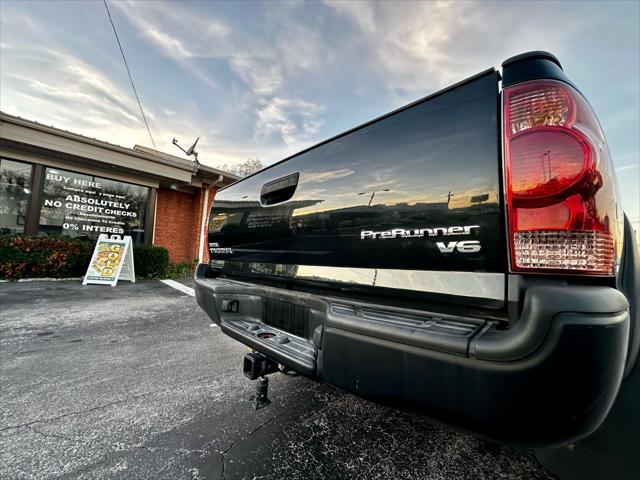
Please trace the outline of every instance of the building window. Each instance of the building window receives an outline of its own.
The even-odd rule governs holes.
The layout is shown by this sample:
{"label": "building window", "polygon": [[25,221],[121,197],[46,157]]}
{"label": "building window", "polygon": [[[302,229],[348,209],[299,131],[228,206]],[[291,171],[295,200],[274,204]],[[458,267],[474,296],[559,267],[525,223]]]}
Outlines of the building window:
{"label": "building window", "polygon": [[149,188],[132,184],[54,168],[47,168],[45,174],[39,225],[39,232],[47,234],[53,233],[91,239],[95,239],[102,233],[124,235],[130,235],[134,242],[143,242],[145,219]]}
{"label": "building window", "polygon": [[27,206],[31,195],[31,184],[32,166],[26,163],[0,158],[0,234],[8,234],[23,233],[25,228]]}

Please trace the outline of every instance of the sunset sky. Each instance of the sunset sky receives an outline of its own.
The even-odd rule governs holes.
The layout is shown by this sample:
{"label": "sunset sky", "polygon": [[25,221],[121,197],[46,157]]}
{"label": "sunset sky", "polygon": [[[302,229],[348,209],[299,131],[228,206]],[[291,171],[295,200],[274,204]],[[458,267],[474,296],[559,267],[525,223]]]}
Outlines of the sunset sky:
{"label": "sunset sky", "polygon": [[[530,50],[549,50],[560,58],[566,72],[594,106],[607,136],[622,192],[622,203],[638,229],[640,218],[640,11],[639,2],[395,2],[391,3],[341,2],[131,2],[109,1],[109,6],[158,149],[177,155],[181,153],[170,142],[175,136],[185,147],[199,135],[199,161],[214,166],[239,162],[254,156],[268,164],[489,67],[498,67],[507,57]],[[8,113],[132,148],[134,144],[150,145],[103,2],[36,2],[3,0],[0,4],[0,109]]]}

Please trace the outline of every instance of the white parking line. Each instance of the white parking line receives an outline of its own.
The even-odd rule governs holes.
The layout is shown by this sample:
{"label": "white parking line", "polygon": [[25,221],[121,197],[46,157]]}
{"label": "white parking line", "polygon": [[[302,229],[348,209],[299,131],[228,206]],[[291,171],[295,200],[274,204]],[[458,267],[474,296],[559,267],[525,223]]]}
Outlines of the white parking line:
{"label": "white parking line", "polygon": [[[186,286],[180,283],[170,279],[159,280],[163,283],[188,295],[194,297],[195,297],[195,293],[194,289]],[[210,327],[215,328],[218,326],[211,322]]]}
{"label": "white parking line", "polygon": [[194,289],[186,286],[176,281],[169,279],[165,279],[163,280],[159,280],[163,283],[188,295],[195,297],[195,293]]}

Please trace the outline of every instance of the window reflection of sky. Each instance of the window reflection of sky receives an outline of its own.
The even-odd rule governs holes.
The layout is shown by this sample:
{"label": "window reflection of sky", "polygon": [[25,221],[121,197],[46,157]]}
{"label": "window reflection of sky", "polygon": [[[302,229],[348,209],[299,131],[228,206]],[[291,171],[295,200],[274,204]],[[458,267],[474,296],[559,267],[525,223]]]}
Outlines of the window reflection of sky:
{"label": "window reflection of sky", "polygon": [[[300,169],[301,175],[295,195],[295,200],[319,200],[316,204],[294,211],[295,216],[336,209],[367,205],[373,194],[372,204],[392,205],[447,202],[450,208],[463,208],[472,204],[472,197],[488,195],[486,202],[497,202],[499,187],[495,97],[473,89],[458,89],[398,113],[271,168],[260,175],[247,179],[228,192],[234,199],[243,196],[253,199],[263,183]],[[476,83],[488,80],[493,82],[493,77],[489,76]],[[226,199],[225,192],[221,192],[220,199]]]}

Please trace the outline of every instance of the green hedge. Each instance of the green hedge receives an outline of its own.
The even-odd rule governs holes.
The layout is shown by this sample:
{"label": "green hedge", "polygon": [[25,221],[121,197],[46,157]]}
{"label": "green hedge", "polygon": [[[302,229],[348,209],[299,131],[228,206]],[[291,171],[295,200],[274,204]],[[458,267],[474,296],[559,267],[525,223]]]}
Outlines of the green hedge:
{"label": "green hedge", "polygon": [[193,259],[195,260],[189,262],[175,263],[171,263],[168,270],[167,274],[167,278],[176,279],[182,279],[193,278],[195,271],[195,269],[198,263],[198,259]]}
{"label": "green hedge", "polygon": [[[69,237],[59,236],[34,237],[19,235],[0,236],[0,279],[6,279],[15,280],[25,278],[56,278],[79,277],[84,275],[91,258],[95,244],[94,241],[76,240]],[[136,277],[149,278],[158,278],[165,277],[169,269],[169,260],[168,251],[162,247],[143,244],[134,244],[134,261]]]}
{"label": "green hedge", "polygon": [[140,243],[136,243],[133,248],[135,273],[137,277],[150,278],[166,278],[169,266],[169,255],[166,248]]}

